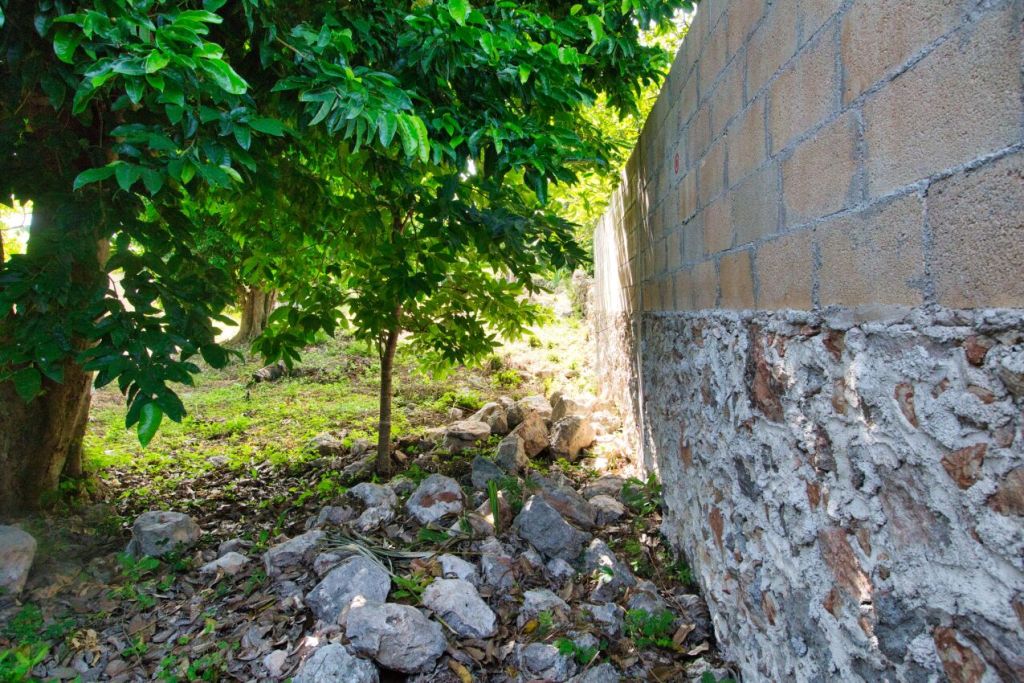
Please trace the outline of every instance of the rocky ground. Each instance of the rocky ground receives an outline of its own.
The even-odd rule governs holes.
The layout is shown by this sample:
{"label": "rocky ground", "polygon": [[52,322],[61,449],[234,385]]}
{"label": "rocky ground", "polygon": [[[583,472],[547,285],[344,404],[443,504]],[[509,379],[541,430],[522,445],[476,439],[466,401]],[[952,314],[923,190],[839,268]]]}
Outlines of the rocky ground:
{"label": "rocky ground", "polygon": [[[155,505],[152,497],[120,497],[116,505],[131,518],[128,549],[108,503],[85,505],[44,520],[22,520],[31,534],[0,526],[0,584],[8,588],[0,598],[0,680],[78,680],[511,681],[722,681],[731,674],[716,654],[710,620],[683,558],[675,557],[660,535],[660,488],[655,480],[630,479],[613,454],[624,448],[615,411],[581,391],[490,402],[473,414],[453,408],[446,425],[403,438],[398,445],[399,475],[385,483],[372,478],[370,443],[342,432],[324,432],[308,443],[309,457],[286,466],[214,462]],[[153,474],[118,471],[122,490]],[[37,536],[48,548],[33,560]]]}

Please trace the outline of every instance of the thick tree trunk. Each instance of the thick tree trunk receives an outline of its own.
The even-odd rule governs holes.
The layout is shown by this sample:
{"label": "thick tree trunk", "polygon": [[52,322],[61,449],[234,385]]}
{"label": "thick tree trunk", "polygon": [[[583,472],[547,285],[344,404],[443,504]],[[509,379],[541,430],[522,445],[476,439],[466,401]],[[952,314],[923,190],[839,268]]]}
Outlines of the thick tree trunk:
{"label": "thick tree trunk", "polygon": [[393,470],[391,450],[392,405],[394,360],[400,332],[397,328],[389,331],[381,353],[380,396],[379,419],[377,454],[375,466],[376,473],[383,478],[391,477]]}
{"label": "thick tree trunk", "polygon": [[[91,397],[91,375],[70,359],[65,363],[63,383],[43,378],[42,393],[29,403],[22,401],[11,382],[0,383],[0,512],[37,508],[46,493],[56,489],[61,475],[82,476],[82,448]],[[92,229],[81,224],[79,217],[88,213],[78,208],[38,197],[35,201],[27,256],[44,260],[72,254],[69,275],[76,286],[95,286],[103,275],[100,264],[106,260],[108,246],[105,240],[98,240]],[[18,325],[18,320],[8,312],[4,324]],[[86,342],[72,339],[75,345],[80,347]]]}
{"label": "thick tree trunk", "polygon": [[253,287],[247,287],[242,290],[241,303],[241,317],[239,331],[232,339],[230,343],[234,345],[245,345],[251,342],[263,332],[276,303],[276,291],[267,291]]}

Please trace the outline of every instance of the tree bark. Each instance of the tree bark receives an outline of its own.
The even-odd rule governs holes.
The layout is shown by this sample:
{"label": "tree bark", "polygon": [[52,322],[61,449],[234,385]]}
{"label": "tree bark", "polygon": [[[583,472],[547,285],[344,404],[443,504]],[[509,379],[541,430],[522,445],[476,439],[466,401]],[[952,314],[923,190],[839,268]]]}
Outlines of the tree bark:
{"label": "tree bark", "polygon": [[388,331],[381,355],[379,423],[377,450],[375,470],[380,477],[387,478],[393,474],[393,464],[391,453],[392,406],[394,360],[400,331],[397,327]]}
{"label": "tree bark", "polygon": [[234,345],[242,345],[249,344],[263,332],[276,303],[276,290],[267,291],[254,287],[246,287],[242,289],[241,302],[241,317],[239,330],[230,343]]}
{"label": "tree bark", "polygon": [[[82,449],[91,398],[91,373],[86,372],[73,360],[66,360],[63,366],[64,376],[61,384],[44,377],[42,384],[42,393],[29,403],[23,402],[10,381],[0,384],[0,512],[38,508],[46,493],[57,489],[61,475],[82,476]],[[76,286],[95,286],[103,276],[101,264],[107,258],[107,241],[98,239],[93,229],[80,223],[78,216],[88,213],[73,206],[38,197],[34,202],[33,216],[27,254],[28,258],[49,259],[72,252],[69,277]],[[7,312],[0,324],[18,324],[17,315]],[[85,341],[72,339],[75,347],[84,348]]]}

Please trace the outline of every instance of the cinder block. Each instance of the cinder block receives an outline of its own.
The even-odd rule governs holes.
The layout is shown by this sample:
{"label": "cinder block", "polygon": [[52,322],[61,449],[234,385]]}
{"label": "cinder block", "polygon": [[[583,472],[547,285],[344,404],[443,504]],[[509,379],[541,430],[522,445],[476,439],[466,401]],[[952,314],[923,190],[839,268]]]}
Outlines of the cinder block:
{"label": "cinder block", "polygon": [[724,23],[722,22],[715,27],[705,43],[698,62],[699,84],[699,90],[702,100],[707,98],[708,94],[711,90],[711,86],[717,79],[726,64],[728,55],[728,43]]}
{"label": "cinder block", "polygon": [[739,310],[750,309],[754,307],[754,291],[751,261],[751,253],[748,249],[721,256],[720,268],[721,308]]}
{"label": "cinder block", "polygon": [[713,198],[719,194],[724,189],[725,155],[726,144],[724,138],[715,142],[698,164],[698,197],[700,207],[707,206]]}
{"label": "cinder block", "polygon": [[929,190],[927,200],[929,222],[933,236],[931,272],[934,278],[938,303],[954,308],[991,307],[1024,307],[1024,153],[1019,153],[985,165],[971,172],[961,173],[934,184]]}
{"label": "cinder block", "polygon": [[841,34],[841,53],[844,72],[844,102],[852,101],[887,73],[901,65],[927,45],[959,24],[963,4],[961,0],[930,0],[926,2],[907,2],[903,0],[858,0],[842,19]]}
{"label": "cinder block", "polygon": [[730,197],[730,213],[737,246],[759,239],[777,232],[779,225],[779,210],[780,194],[777,164],[771,163],[760,168],[733,190]]}
{"label": "cinder block", "polygon": [[747,70],[747,87],[748,97],[753,97],[786,62],[795,54],[797,46],[798,13],[797,2],[793,0],[787,0],[780,2],[773,2],[768,7],[766,17],[752,35],[746,52]]}
{"label": "cinder block", "polygon": [[977,23],[956,34],[880,92],[868,99],[864,107],[868,156],[867,163],[869,190],[872,196],[884,195],[902,187],[1020,141],[1021,103],[1020,57],[1021,53],[1019,3],[1010,3],[1003,11],[985,13]]}
{"label": "cinder block", "polygon": [[761,309],[791,309],[808,310],[812,308],[813,246],[813,231],[806,230],[779,237],[758,247],[755,257],[755,266],[758,284],[757,307]]}
{"label": "cinder block", "polygon": [[704,231],[703,244],[704,255],[712,255],[730,248],[733,243],[729,196],[725,194],[707,206],[703,212]]}
{"label": "cinder block", "polygon": [[710,109],[708,103],[703,103],[683,133],[687,143],[688,164],[690,168],[697,168],[708,147],[711,140],[710,123]]}
{"label": "cinder block", "polygon": [[770,89],[769,108],[769,128],[773,153],[785,148],[792,140],[828,118],[838,109],[838,79],[835,62],[835,46],[829,36],[822,36],[798,55],[792,64],[783,71]]}
{"label": "cinder block", "polygon": [[866,305],[919,305],[923,303],[924,268],[923,253],[923,202],[919,196],[912,194],[868,208],[852,216],[835,218],[815,229],[815,239],[821,252],[821,267],[819,275],[819,296],[821,305],[861,306]]}
{"label": "cinder block", "polygon": [[717,269],[714,260],[706,260],[694,266],[692,270],[693,293],[692,310],[699,310],[715,308],[717,304],[719,284]]}
{"label": "cinder block", "polygon": [[676,190],[679,207],[678,214],[681,222],[686,222],[697,212],[697,173],[694,169],[686,175],[680,182]]}
{"label": "cinder block", "polygon": [[727,30],[729,56],[736,54],[746,42],[753,30],[764,14],[765,10],[765,0],[733,0],[730,5]]}
{"label": "cinder block", "polygon": [[692,118],[697,109],[698,101],[697,85],[698,81],[697,69],[691,67],[679,90],[679,126],[681,130]]}
{"label": "cinder block", "polygon": [[728,176],[730,185],[734,186],[765,160],[767,153],[765,122],[765,98],[761,97],[750,104],[741,117],[734,121],[729,130],[727,139],[728,147]]}
{"label": "cinder block", "polygon": [[782,182],[787,225],[795,225],[839,211],[855,202],[860,195],[861,185],[856,145],[857,123],[852,113],[847,113],[796,148],[791,156],[782,163]]}
{"label": "cinder block", "polygon": [[701,260],[704,256],[704,233],[703,229],[704,219],[704,212],[692,218],[684,224],[681,233],[682,237],[681,252],[681,263],[689,263]]}
{"label": "cinder block", "polygon": [[682,261],[682,233],[683,227],[680,226],[668,235],[665,246],[666,254],[666,270],[670,272],[678,268]]}
{"label": "cinder block", "polygon": [[680,311],[693,310],[694,303],[692,270],[688,269],[682,269],[673,274],[674,309]]}
{"label": "cinder block", "polygon": [[724,131],[729,120],[741,111],[744,103],[743,84],[744,75],[743,71],[744,63],[740,60],[736,59],[729,64],[716,86],[711,98],[712,128],[711,132],[713,137],[718,135]]}
{"label": "cinder block", "polygon": [[[816,32],[840,10],[843,4],[843,0],[799,0],[800,5],[801,41],[806,42],[812,38]],[[888,33],[878,33],[875,38],[885,35],[888,41]],[[926,4],[933,0],[926,0]]]}

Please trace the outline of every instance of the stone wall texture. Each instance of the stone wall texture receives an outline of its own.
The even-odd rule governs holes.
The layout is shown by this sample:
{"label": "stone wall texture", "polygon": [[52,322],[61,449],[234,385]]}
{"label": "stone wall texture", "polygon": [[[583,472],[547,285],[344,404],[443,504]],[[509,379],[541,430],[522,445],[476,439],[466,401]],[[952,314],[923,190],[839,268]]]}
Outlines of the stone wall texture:
{"label": "stone wall texture", "polygon": [[592,317],[602,392],[623,404],[644,465],[661,473],[667,501],[665,532],[690,558],[710,603],[721,645],[750,680],[1024,681],[1024,11],[1022,0],[703,0],[595,238],[595,282]]}

